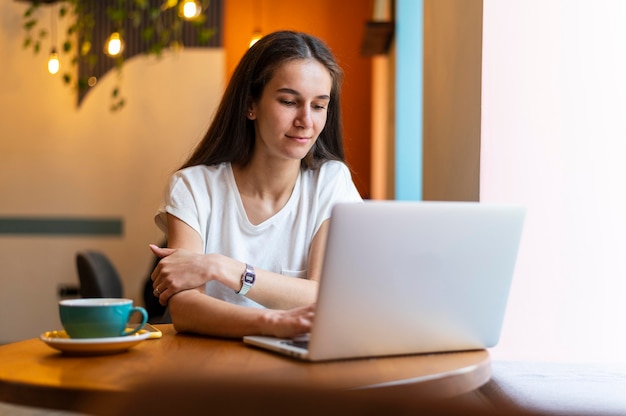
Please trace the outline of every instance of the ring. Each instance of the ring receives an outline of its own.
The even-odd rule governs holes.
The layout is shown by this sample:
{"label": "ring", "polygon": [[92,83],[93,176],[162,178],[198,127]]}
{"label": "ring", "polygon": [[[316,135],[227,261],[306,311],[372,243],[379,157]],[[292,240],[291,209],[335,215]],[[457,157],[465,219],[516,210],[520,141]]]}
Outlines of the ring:
{"label": "ring", "polygon": [[155,291],[157,295],[160,295],[161,293],[158,288],[155,288]]}

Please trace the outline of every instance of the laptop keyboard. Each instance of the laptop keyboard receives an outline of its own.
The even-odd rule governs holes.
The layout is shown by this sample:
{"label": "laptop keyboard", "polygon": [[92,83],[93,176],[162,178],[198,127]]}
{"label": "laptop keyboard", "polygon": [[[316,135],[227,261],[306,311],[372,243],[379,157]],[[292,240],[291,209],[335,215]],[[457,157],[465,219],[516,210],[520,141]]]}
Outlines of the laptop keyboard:
{"label": "laptop keyboard", "polygon": [[284,344],[291,346],[298,347],[296,348],[308,349],[309,341],[307,340],[290,340],[288,341],[283,341]]}
{"label": "laptop keyboard", "polygon": [[287,341],[283,341],[284,344],[307,350],[308,349],[309,341],[309,335],[311,334],[307,334],[303,335],[297,336]]}

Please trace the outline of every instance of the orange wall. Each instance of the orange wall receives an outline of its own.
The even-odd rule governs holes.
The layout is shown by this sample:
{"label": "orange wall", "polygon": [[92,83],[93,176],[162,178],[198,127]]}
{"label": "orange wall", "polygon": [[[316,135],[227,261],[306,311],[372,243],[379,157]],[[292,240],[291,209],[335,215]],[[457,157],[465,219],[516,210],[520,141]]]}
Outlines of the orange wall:
{"label": "orange wall", "polygon": [[373,4],[371,0],[317,0],[313,2],[296,2],[292,0],[224,0],[224,46],[226,50],[226,73],[229,78],[239,60],[246,50],[253,31],[258,27],[264,34],[277,30],[287,29],[306,32],[321,38],[330,46],[346,74],[342,95],[342,102],[346,156],[353,173],[354,180],[363,197],[370,197],[370,148],[371,136],[370,117],[371,95],[371,58],[360,56],[360,48],[365,22],[371,18]]}

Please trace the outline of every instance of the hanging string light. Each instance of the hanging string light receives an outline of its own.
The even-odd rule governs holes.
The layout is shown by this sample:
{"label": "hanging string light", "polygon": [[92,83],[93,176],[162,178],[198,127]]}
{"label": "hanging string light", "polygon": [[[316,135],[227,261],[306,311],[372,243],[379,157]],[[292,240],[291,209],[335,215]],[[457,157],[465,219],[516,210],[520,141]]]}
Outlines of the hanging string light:
{"label": "hanging string light", "polygon": [[59,72],[60,68],[60,63],[57,52],[56,47],[56,41],[57,43],[56,34],[56,26],[55,11],[54,6],[51,6],[51,52],[48,61],[47,66],[49,73],[54,75]]}
{"label": "hanging string light", "polygon": [[262,0],[255,0],[253,4],[253,11],[255,23],[251,38],[249,43],[249,47],[251,47],[263,36],[260,27],[259,21],[262,17],[259,9],[261,8],[260,1]]}
{"label": "hanging string light", "polygon": [[108,56],[113,57],[117,57],[121,55],[124,49],[125,44],[119,32],[113,32],[109,37],[105,43],[104,51]]}
{"label": "hanging string light", "polygon": [[60,69],[60,63],[56,49],[57,48],[52,48],[50,56],[47,65],[49,73],[53,75],[58,73]]}
{"label": "hanging string light", "polygon": [[202,8],[201,4],[197,1],[193,0],[184,0],[179,7],[179,16],[187,20],[192,20],[198,17],[202,13]]}
{"label": "hanging string light", "polygon": [[249,43],[249,47],[252,47],[257,41],[261,39],[262,35],[260,31],[256,30],[254,30],[251,39]]}

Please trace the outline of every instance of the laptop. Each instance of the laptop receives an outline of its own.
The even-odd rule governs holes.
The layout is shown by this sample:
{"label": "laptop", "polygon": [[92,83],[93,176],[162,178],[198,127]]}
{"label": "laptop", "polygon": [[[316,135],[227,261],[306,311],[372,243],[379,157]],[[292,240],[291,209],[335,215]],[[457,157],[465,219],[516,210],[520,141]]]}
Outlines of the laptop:
{"label": "laptop", "polygon": [[430,202],[366,201],[362,203],[337,203],[332,212],[314,321],[310,334],[294,339],[281,339],[263,336],[246,336],[242,340],[247,344],[309,361],[319,361],[481,349],[495,346],[499,339],[523,227],[525,211],[521,206],[473,202]]}

